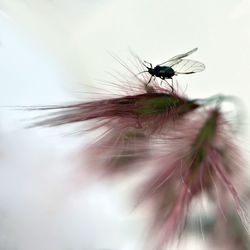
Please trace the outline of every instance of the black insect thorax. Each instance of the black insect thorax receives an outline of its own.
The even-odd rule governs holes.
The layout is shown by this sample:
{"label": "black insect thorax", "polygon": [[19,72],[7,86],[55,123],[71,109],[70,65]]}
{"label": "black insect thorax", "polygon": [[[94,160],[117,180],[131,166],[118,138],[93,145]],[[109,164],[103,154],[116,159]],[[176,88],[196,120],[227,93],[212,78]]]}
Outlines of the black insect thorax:
{"label": "black insect thorax", "polygon": [[170,67],[166,66],[160,66],[158,65],[153,69],[154,73],[155,74],[151,74],[151,72],[148,72],[152,75],[155,75],[157,77],[170,79],[171,78],[175,75],[175,71]]}

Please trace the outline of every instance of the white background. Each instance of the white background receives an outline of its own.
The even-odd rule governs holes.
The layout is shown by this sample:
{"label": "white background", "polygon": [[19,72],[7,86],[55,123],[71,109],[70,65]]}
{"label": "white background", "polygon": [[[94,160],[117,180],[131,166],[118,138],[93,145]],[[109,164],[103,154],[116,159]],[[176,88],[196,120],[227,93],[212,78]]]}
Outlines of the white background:
{"label": "white background", "polygon": [[[119,0],[113,1],[95,0],[91,1],[41,0],[0,0],[0,106],[14,106],[61,103],[79,99],[84,100],[83,92],[89,89],[88,85],[94,85],[97,79],[107,79],[106,71],[121,70],[120,66],[108,53],[114,53],[126,61],[130,48],[142,58],[155,64],[159,63],[177,54],[185,52],[195,47],[200,49],[191,57],[206,64],[206,70],[202,73],[181,77],[180,81],[190,98],[205,97],[219,93],[239,96],[248,109],[250,101],[249,87],[250,83],[250,0],[220,0],[161,1]],[[83,136],[74,139],[60,136],[60,132],[40,129],[27,131],[23,129],[21,120],[28,115],[21,112],[10,111],[3,108],[0,112],[0,155],[1,159],[0,178],[0,212],[4,218],[0,226],[3,236],[0,240],[0,249],[84,249],[88,250],[105,248],[124,250],[134,250],[139,239],[140,225],[145,221],[141,218],[127,217],[129,215],[113,200],[121,201],[111,191],[101,184],[89,191],[91,195],[81,194],[82,187],[75,184],[74,180],[76,172],[71,169],[67,156],[81,143],[88,139]],[[245,143],[247,144],[249,133],[249,123],[247,113],[244,122]],[[88,197],[97,197],[92,200]]]}

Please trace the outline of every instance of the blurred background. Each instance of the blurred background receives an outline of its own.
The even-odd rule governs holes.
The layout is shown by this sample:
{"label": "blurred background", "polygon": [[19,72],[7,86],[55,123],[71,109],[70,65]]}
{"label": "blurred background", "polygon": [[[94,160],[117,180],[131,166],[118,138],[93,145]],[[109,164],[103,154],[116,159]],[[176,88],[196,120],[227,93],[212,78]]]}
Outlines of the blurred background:
{"label": "blurred background", "polygon": [[[11,106],[44,105],[68,102],[78,100],[86,100],[83,92],[87,92],[101,80],[106,80],[109,76],[108,72],[124,70],[110,54],[115,54],[125,61],[131,56],[130,50],[155,65],[198,46],[198,51],[190,57],[204,63],[207,69],[203,72],[179,78],[180,84],[190,98],[201,98],[221,93],[240,97],[247,109],[250,103],[249,87],[250,79],[250,0],[217,0],[203,1],[199,0],[179,1],[161,0],[157,1],[143,0],[110,1],[98,0],[76,0],[72,1],[60,0],[0,0],[0,80],[1,84],[0,101],[0,149],[0,249],[43,250],[71,249],[76,250],[136,250],[140,244],[147,221],[142,213],[132,213],[125,188],[114,191],[107,183],[97,183],[85,188],[79,175],[79,162],[71,160],[78,148],[90,139],[86,136],[65,136],[71,129],[24,129],[23,122],[31,117],[28,113],[4,107]],[[191,237],[179,245],[179,249],[205,249],[205,240],[200,237]],[[243,144],[248,150],[249,130],[249,111],[246,115],[242,128]]]}

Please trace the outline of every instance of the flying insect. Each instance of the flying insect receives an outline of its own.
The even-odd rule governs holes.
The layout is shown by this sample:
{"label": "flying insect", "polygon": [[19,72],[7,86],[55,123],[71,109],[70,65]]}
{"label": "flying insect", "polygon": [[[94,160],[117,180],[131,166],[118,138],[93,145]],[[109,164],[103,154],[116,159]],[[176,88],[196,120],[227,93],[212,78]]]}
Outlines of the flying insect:
{"label": "flying insect", "polygon": [[[195,48],[185,53],[175,56],[164,62],[153,67],[151,63],[145,61],[141,63],[148,69],[139,73],[140,74],[146,72],[148,72],[151,76],[148,82],[147,81],[147,85],[149,84],[153,77],[158,77],[162,80],[166,81],[167,83],[166,79],[171,79],[173,84],[173,76],[180,74],[191,74],[203,71],[205,69],[205,65],[202,63],[198,61],[186,59],[182,59],[188,56],[198,50],[198,48]],[[150,67],[146,66],[147,63]],[[173,89],[171,85],[169,86]]]}

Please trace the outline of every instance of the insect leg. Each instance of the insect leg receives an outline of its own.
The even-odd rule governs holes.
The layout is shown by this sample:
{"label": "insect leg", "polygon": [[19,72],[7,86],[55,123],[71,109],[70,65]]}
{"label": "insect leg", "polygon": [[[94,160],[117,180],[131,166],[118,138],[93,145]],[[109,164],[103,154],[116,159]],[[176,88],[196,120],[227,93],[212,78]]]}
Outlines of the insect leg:
{"label": "insect leg", "polygon": [[169,86],[171,88],[172,94],[174,92],[173,81],[172,77],[171,79],[170,77],[171,81],[171,85],[166,79],[163,79]]}
{"label": "insect leg", "polygon": [[150,79],[149,80],[146,84],[147,87],[150,82],[153,76],[151,75]]}
{"label": "insect leg", "polygon": [[174,85],[173,78],[171,78],[171,83],[170,86],[173,93],[174,91]]}

